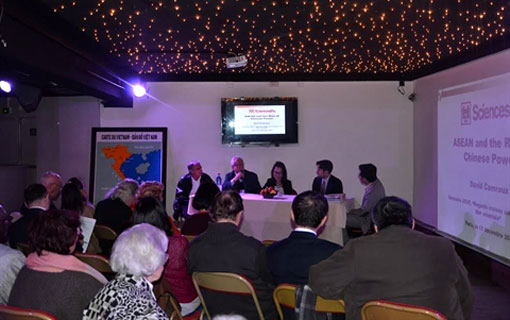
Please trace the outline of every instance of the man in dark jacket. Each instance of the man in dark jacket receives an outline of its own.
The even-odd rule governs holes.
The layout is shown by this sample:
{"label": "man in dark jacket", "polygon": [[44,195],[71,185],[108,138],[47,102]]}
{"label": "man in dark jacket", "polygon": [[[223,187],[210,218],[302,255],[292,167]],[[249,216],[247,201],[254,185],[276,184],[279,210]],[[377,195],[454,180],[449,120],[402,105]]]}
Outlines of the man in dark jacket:
{"label": "man in dark jacket", "polygon": [[[203,234],[192,241],[189,249],[188,260],[188,272],[227,272],[239,274],[247,278],[254,288],[262,310],[266,319],[276,319],[276,312],[272,297],[274,286],[269,271],[265,262],[265,249],[262,243],[254,238],[243,235],[238,229],[243,213],[243,206],[241,197],[235,190],[224,191],[215,198],[211,208],[212,216],[214,221]],[[259,319],[251,296],[230,294],[206,290],[202,291],[211,316],[218,314],[239,314],[249,319]]]}
{"label": "man in dark jacket", "polygon": [[343,186],[341,180],[331,174],[333,167],[333,163],[329,160],[321,160],[316,162],[317,170],[317,177],[314,178],[312,185],[312,190],[319,193],[324,194],[339,194],[343,193]]}
{"label": "man in dark jacket", "polygon": [[225,180],[223,184],[223,190],[227,190],[231,189],[235,190],[239,192],[243,190],[247,193],[253,193],[258,194],[261,189],[257,174],[253,172],[249,171],[244,168],[244,160],[238,156],[234,156],[231,160],[232,171],[225,175]]}
{"label": "man in dark jacket", "polygon": [[173,217],[175,221],[180,217],[187,217],[187,213],[189,202],[189,196],[195,194],[201,184],[205,182],[213,182],[209,175],[203,173],[201,163],[197,161],[192,161],[187,165],[188,173],[181,177],[177,185],[176,190],[175,199],[173,204],[174,212]]}
{"label": "man in dark jacket", "polygon": [[327,222],[328,203],[324,196],[318,193],[311,191],[307,191],[300,194],[294,199],[292,204],[291,219],[296,226],[288,238],[281,240],[270,245],[267,249],[267,255],[268,267],[276,284],[286,283],[297,284],[308,284],[309,267],[327,258],[337,250],[342,249],[338,244],[318,238],[317,233]]}

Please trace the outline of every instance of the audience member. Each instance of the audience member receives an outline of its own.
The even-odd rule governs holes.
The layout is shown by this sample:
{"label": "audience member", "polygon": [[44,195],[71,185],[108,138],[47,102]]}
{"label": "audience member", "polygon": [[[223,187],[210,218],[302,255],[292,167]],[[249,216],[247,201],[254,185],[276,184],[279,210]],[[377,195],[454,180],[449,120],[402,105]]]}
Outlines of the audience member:
{"label": "audience member", "polygon": [[175,198],[173,206],[174,210],[173,218],[176,220],[180,217],[188,217],[188,208],[190,195],[194,195],[198,189],[201,184],[207,182],[214,182],[207,173],[203,173],[201,164],[197,161],[192,161],[187,165],[188,173],[181,177],[177,185],[176,190]]}
{"label": "audience member", "polygon": [[136,198],[139,199],[149,196],[154,197],[163,202],[163,198],[164,186],[161,182],[157,181],[146,181],[142,183],[138,189],[136,194]]}
{"label": "audience member", "polygon": [[0,243],[0,304],[7,304],[10,293],[15,280],[20,270],[25,264],[25,256],[20,251],[10,248],[4,244]]}
{"label": "audience member", "polygon": [[[62,210],[68,210],[78,212],[82,216],[88,218],[93,218],[94,214],[94,207],[88,204],[86,199],[83,194],[78,184],[71,182],[67,182],[62,189],[62,204],[61,206]],[[101,248],[98,240],[93,233],[89,240],[87,251],[89,253],[101,253]],[[78,243],[78,251],[82,251],[81,243]],[[71,179],[77,179],[76,177]]]}
{"label": "audience member", "polygon": [[[164,207],[164,186],[161,182],[155,181],[146,181],[142,183],[138,189],[136,197],[138,201],[139,199],[146,197],[153,197],[159,200]],[[172,234],[177,235],[182,234],[175,224],[174,220],[170,216],[166,215],[171,225],[172,229]]]}
{"label": "audience member", "polygon": [[56,172],[48,171],[43,174],[40,179],[40,183],[45,186],[48,191],[50,202],[50,209],[56,209],[55,202],[60,195],[63,183],[60,175]]}
{"label": "audience member", "polygon": [[168,257],[167,253],[168,239],[163,231],[151,225],[144,223],[132,227],[122,233],[115,242],[110,259],[112,270],[118,273],[116,278],[108,283],[92,300],[83,312],[83,320],[114,319],[168,319],[167,315],[158,305],[153,294],[151,282],[157,281],[161,276]]}
{"label": "audience member", "polygon": [[159,200],[153,197],[143,197],[137,203],[133,215],[133,224],[148,223],[164,231],[168,238],[168,250],[169,260],[164,271],[164,277],[170,285],[172,292],[180,304],[181,308],[181,314],[184,316],[190,314],[200,305],[200,301],[193,285],[191,277],[187,272],[187,260],[189,244],[187,238],[177,235],[172,235],[172,229],[167,215],[163,206]]}
{"label": "audience member", "polygon": [[25,206],[27,209],[24,215],[11,226],[9,230],[9,243],[12,248],[16,248],[17,243],[28,243],[28,229],[34,218],[42,212],[48,210],[50,203],[49,193],[45,187],[41,184],[30,184],[24,191],[24,196]]}
{"label": "audience member", "polygon": [[89,302],[107,281],[99,272],[71,255],[75,248],[80,235],[80,225],[79,214],[73,211],[50,210],[36,215],[29,231],[30,246],[36,251],[28,255],[25,266],[21,269],[15,281],[9,298],[8,305],[41,310],[51,313],[60,319],[80,319],[83,311]]}
{"label": "audience member", "polygon": [[318,192],[322,194],[338,194],[343,193],[343,186],[341,180],[331,174],[333,167],[333,163],[329,160],[321,160],[316,162],[317,170],[317,177],[313,179],[312,190]]}
{"label": "audience member", "polygon": [[287,170],[283,162],[277,161],[273,166],[271,170],[271,178],[268,179],[262,188],[270,187],[274,187],[277,192],[281,194],[295,194],[295,190],[294,192],[291,181],[287,179]]}
{"label": "audience member", "polygon": [[[217,195],[211,207],[212,216],[214,221],[203,234],[192,240],[189,251],[188,272],[228,272],[240,274],[248,279],[254,287],[263,312],[267,319],[274,319],[276,315],[272,294],[274,288],[270,274],[266,263],[264,247],[260,241],[242,234],[238,229],[242,218],[243,208],[242,199],[236,191],[228,190]],[[208,303],[208,309],[212,316],[222,313],[234,313],[242,315],[248,319],[258,319],[257,313],[250,298],[248,297],[205,290],[202,294]]]}
{"label": "audience member", "polygon": [[[361,228],[363,233],[366,234],[371,228],[371,224],[370,213],[373,209],[379,200],[385,197],[385,188],[377,177],[377,167],[370,163],[368,164],[359,164],[359,173],[358,177],[360,182],[365,188],[365,193],[363,197],[361,207],[357,209],[350,210],[347,214],[346,229],[353,228]],[[344,243],[346,238],[347,233],[344,233]]]}
{"label": "audience member", "polygon": [[119,234],[130,225],[130,221],[132,214],[131,208],[135,203],[136,200],[135,195],[138,188],[138,184],[134,179],[126,178],[118,183],[107,193],[105,199],[101,201],[97,204],[94,217],[97,224],[105,225],[111,228]]}
{"label": "audience member", "polygon": [[410,205],[405,201],[396,197],[385,197],[379,201],[371,214],[376,234],[355,239],[349,242],[344,249],[336,251],[331,257],[310,268],[309,284],[314,292],[327,299],[344,299],[346,304],[346,318],[352,320],[361,319],[361,308],[366,302],[379,299],[432,308],[442,313],[449,319],[469,319],[473,301],[473,295],[469,282],[467,272],[452,243],[446,238],[426,235],[414,230],[414,222]]}
{"label": "audience member", "polygon": [[270,245],[266,250],[268,266],[274,280],[277,285],[282,283],[301,284],[308,284],[309,267],[327,258],[337,250],[342,248],[336,243],[317,238],[317,232],[327,223],[328,203],[324,196],[318,193],[311,191],[307,191],[298,195],[293,201],[290,216],[292,221],[296,226],[288,238],[281,240]]}
{"label": "audience member", "polygon": [[239,192],[254,193],[258,194],[261,189],[257,174],[253,172],[246,170],[244,166],[244,160],[238,156],[234,156],[231,160],[232,171],[225,175],[225,180],[222,187],[223,190],[227,190],[232,189]]}
{"label": "audience member", "polygon": [[83,196],[84,206],[82,213],[82,217],[83,216],[90,218],[94,217],[95,208],[93,204],[88,200],[88,194],[86,190],[84,189],[84,185],[82,181],[77,177],[71,177],[67,182],[67,183],[71,183],[77,186]]}
{"label": "audience member", "polygon": [[198,235],[202,233],[206,230],[208,226],[211,221],[209,209],[215,197],[220,191],[217,185],[213,183],[203,183],[198,189],[192,202],[192,206],[197,212],[186,219],[181,229],[181,233],[184,235]]}
{"label": "audience member", "polygon": [[8,240],[8,232],[11,225],[12,218],[1,204],[0,205],[0,243],[6,243]]}
{"label": "audience member", "polygon": [[[83,216],[84,214],[84,210],[86,202],[78,186],[72,183],[66,183],[62,189],[62,203],[61,208],[64,210],[68,210],[75,211],[79,213]],[[88,217],[93,218],[93,215]]]}

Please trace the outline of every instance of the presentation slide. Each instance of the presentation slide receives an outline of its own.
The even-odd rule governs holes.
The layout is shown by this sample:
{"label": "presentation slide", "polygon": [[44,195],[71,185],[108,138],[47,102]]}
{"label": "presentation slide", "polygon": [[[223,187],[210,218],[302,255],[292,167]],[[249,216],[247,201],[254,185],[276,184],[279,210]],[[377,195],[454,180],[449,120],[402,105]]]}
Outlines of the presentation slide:
{"label": "presentation slide", "polygon": [[237,105],[234,107],[235,129],[235,135],[248,135],[281,134],[285,134],[285,105]]}
{"label": "presentation slide", "polygon": [[510,72],[503,75],[444,89],[439,92],[438,111],[438,230],[475,246],[483,252],[508,265],[510,261]]}

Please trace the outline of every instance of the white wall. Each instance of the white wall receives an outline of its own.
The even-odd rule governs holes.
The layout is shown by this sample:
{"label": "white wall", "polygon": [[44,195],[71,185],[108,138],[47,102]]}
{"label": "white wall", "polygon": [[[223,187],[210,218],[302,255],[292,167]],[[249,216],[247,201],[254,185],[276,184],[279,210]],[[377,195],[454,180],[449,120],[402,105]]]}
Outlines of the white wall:
{"label": "white wall", "polygon": [[437,109],[438,93],[440,89],[474,81],[505,73],[510,72],[510,49],[502,52],[453,68],[414,81],[414,89],[416,96],[414,103],[414,179],[414,213],[417,218],[424,222],[433,226],[437,226]]}
{"label": "white wall", "polygon": [[36,112],[37,122],[37,177],[49,170],[59,172],[65,181],[71,177],[76,176],[82,179],[88,188],[90,161],[91,127],[99,127],[99,100],[91,97],[55,97],[43,99]]}
{"label": "white wall", "polygon": [[[237,154],[244,157],[247,169],[257,172],[262,185],[269,176],[269,171],[274,161],[281,160],[286,164],[290,178],[298,192],[311,188],[311,182],[315,175],[315,161],[325,158],[332,160],[335,166],[333,173],[343,181],[345,192],[360,199],[364,191],[357,179],[358,163],[373,162],[379,168],[379,175],[385,186],[388,194],[400,195],[412,202],[413,170],[413,110],[411,101],[397,92],[398,82],[287,82],[275,83],[261,82],[239,83],[211,82],[149,83],[150,98],[137,99],[132,109],[101,108],[101,127],[130,127],[159,126],[168,127],[167,200],[169,205],[173,200],[174,186],[181,175],[186,172],[186,163],[194,158],[200,160],[205,171],[214,177],[219,171],[223,175],[230,170],[229,161],[232,156]],[[277,147],[230,147],[221,144],[220,98],[225,97],[241,97],[293,96],[298,97],[299,143]],[[412,92],[412,85],[408,85],[406,92]]]}
{"label": "white wall", "polygon": [[[55,171],[61,174],[64,181],[73,176],[79,176],[87,185],[89,180],[90,144],[91,132],[90,128],[99,126],[99,100],[89,97],[53,97],[43,99],[35,112],[27,113],[15,102],[11,102],[12,113],[8,115],[0,115],[0,121],[7,121],[17,123],[12,129],[2,131],[2,141],[11,141],[11,144],[0,143],[2,151],[14,153],[14,155],[1,155],[0,178],[0,201],[9,211],[18,210],[23,201],[23,190],[29,184],[38,182],[39,176],[47,170]],[[37,130],[37,136],[29,135],[31,127]],[[2,105],[7,101],[1,100]]]}

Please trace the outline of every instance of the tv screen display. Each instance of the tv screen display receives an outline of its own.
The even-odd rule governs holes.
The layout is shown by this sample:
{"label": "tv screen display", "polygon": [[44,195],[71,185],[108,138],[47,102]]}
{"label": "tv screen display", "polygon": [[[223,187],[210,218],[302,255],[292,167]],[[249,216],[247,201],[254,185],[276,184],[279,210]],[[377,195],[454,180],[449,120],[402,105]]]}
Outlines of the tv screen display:
{"label": "tv screen display", "polygon": [[222,144],[269,144],[298,143],[297,124],[297,98],[223,98],[221,102],[222,118]]}

